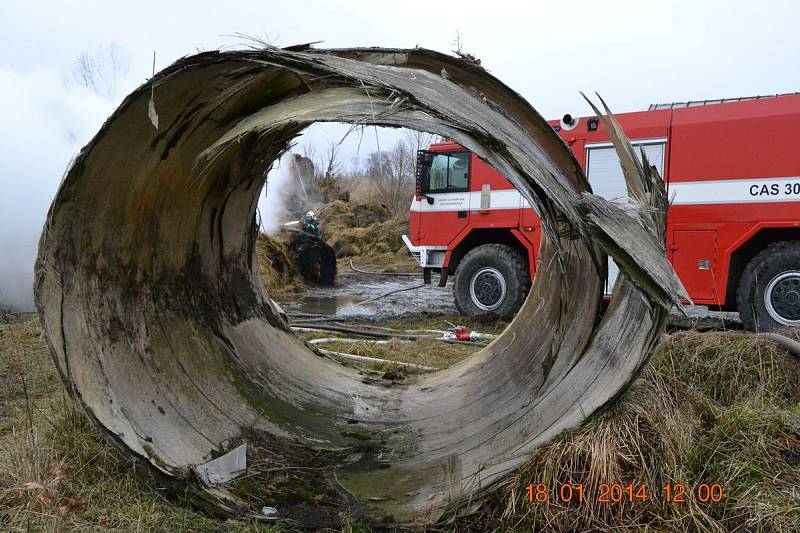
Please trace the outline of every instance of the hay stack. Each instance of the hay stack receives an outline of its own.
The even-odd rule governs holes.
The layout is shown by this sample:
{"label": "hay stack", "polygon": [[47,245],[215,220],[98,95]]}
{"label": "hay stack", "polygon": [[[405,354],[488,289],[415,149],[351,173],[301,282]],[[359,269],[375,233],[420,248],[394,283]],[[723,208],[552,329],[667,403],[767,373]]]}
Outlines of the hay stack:
{"label": "hay stack", "polygon": [[257,239],[256,252],[260,275],[265,288],[270,295],[282,292],[289,292],[308,288],[301,275],[296,257],[289,253],[286,240],[280,237],[271,237],[261,233]]}
{"label": "hay stack", "polygon": [[403,247],[401,235],[408,232],[408,217],[392,217],[391,213],[385,206],[374,203],[348,203],[341,201],[335,201],[321,207],[318,214],[323,239],[335,250],[337,257],[368,256],[395,252]]}

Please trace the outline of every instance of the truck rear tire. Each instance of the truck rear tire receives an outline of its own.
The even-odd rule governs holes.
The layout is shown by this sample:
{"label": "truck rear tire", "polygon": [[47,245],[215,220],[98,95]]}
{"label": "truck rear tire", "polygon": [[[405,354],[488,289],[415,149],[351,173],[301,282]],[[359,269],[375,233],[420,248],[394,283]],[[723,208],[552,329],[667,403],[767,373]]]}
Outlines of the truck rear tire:
{"label": "truck rear tire", "polygon": [[746,267],[740,279],[737,294],[737,304],[741,319],[746,329],[761,332],[771,331],[784,327],[800,326],[800,241],[785,241],[771,245],[753,258]]}
{"label": "truck rear tire", "polygon": [[527,258],[511,247],[503,244],[486,244],[475,247],[464,256],[456,269],[454,287],[455,305],[462,315],[471,316],[485,314],[495,314],[504,320],[510,321],[523,304],[531,286],[531,282]]}

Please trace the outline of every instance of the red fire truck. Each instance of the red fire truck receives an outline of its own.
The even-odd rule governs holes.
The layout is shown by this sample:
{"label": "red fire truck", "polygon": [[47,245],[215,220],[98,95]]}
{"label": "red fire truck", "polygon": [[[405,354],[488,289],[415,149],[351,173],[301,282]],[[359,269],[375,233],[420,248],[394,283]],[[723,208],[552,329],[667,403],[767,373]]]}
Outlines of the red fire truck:
{"label": "red fire truck", "polygon": [[[664,177],[671,204],[668,214],[666,248],[668,257],[694,302],[718,310],[738,310],[747,329],[764,330],[800,325],[800,93],[787,95],[651,105],[649,110],[616,115],[632,143]],[[465,315],[495,313],[507,319],[514,315],[524,301],[536,270],[541,228],[539,218],[511,183],[476,156],[453,142],[440,142],[418,153],[417,192],[410,209],[410,234],[402,238],[422,267],[429,282],[432,272],[441,273],[441,286],[453,274],[456,307]],[[550,123],[583,167],[594,192],[610,200],[627,201],[626,189],[618,158],[598,118],[566,116]],[[612,287],[618,270],[610,260],[608,287]]]}

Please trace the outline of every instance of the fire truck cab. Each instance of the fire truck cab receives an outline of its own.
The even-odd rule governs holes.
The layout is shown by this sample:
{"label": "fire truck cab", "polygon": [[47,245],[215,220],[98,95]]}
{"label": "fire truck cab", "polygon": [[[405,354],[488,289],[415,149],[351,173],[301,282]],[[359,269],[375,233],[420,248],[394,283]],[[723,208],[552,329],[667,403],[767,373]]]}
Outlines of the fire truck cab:
{"label": "fire truck cab", "polygon": [[[759,331],[800,325],[800,104],[800,94],[653,105],[646,111],[615,115],[631,141],[664,178],[671,204],[668,214],[666,254],[694,302],[718,310],[738,310],[746,328]],[[411,205],[409,234],[402,237],[430,281],[431,273],[439,272],[441,286],[453,274],[455,302],[461,314],[494,313],[509,320],[522,305],[536,271],[541,225],[535,211],[505,177],[457,143],[438,142],[417,154],[417,191]],[[594,193],[613,201],[627,202],[626,189],[618,158],[598,118],[566,116],[550,123],[583,167]],[[618,270],[610,260],[608,288],[612,288]]]}

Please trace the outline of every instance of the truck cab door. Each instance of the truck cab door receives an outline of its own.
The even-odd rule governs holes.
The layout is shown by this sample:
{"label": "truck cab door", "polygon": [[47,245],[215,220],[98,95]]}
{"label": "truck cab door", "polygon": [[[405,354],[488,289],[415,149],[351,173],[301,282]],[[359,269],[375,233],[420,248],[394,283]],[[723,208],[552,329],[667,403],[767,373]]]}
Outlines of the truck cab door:
{"label": "truck cab door", "polygon": [[415,245],[444,246],[450,243],[469,223],[470,207],[469,177],[470,173],[470,153],[466,151],[435,152],[421,151],[422,155],[418,156],[418,190],[412,205],[411,223],[415,226],[411,233]]}

